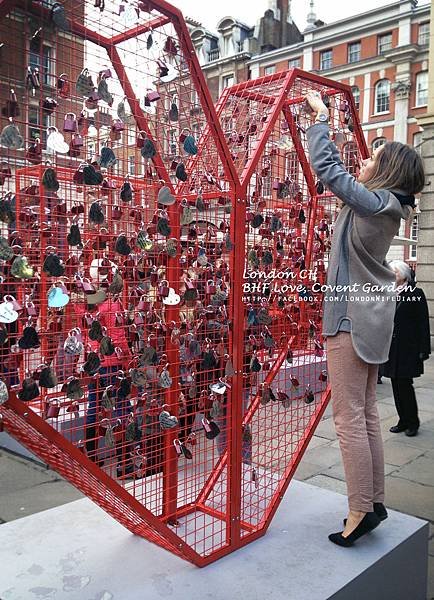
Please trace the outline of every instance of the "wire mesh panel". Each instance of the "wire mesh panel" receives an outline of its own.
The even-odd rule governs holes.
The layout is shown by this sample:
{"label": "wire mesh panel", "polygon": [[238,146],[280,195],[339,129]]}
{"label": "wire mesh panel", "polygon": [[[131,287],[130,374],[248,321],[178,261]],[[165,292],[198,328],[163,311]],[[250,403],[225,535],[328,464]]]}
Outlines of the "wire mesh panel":
{"label": "wire mesh panel", "polygon": [[301,107],[303,94],[312,86],[328,95],[333,130],[344,160],[355,169],[363,143],[347,89],[294,70],[226,89],[215,112],[181,14],[165,2],[85,2],[70,0],[61,5],[49,2],[0,2],[2,20],[0,216],[0,341],[2,390],[1,421],[6,430],[132,531],[202,566],[264,533],[327,401],[324,349],[320,333],[322,294],[313,285],[324,282],[336,201],[311,175],[305,139],[306,117]]}

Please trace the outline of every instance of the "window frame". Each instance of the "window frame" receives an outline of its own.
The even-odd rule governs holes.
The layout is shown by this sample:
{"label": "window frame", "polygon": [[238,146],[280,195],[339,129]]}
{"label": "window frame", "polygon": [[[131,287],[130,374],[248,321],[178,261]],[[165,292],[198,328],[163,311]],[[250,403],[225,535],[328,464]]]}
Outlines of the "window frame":
{"label": "window frame", "polygon": [[[322,71],[328,70],[332,68],[333,66],[333,50],[332,48],[328,48],[320,51],[319,60],[319,70]],[[326,60],[325,56],[328,52],[329,56],[330,55]]]}
{"label": "window frame", "polygon": [[[387,32],[385,33],[379,34],[377,37],[377,54],[379,55],[393,48],[393,43],[392,32]],[[386,37],[390,39],[390,46],[388,43],[388,47],[384,48],[382,46],[382,41],[383,39],[383,42]]]}
{"label": "window frame", "polygon": [[[426,69],[425,71],[421,71],[416,74],[415,83],[415,107],[423,107],[427,106],[428,102],[428,72]],[[423,99],[424,101],[420,103],[420,94],[421,90],[419,88],[418,82],[423,74],[425,78],[425,86],[424,90],[425,96]]]}
{"label": "window frame", "polygon": [[[41,41],[38,37],[30,41],[28,47],[28,65],[32,68],[38,68],[41,84],[53,87],[54,85],[55,71],[54,48],[50,45]],[[39,42],[39,50],[32,50],[32,44]],[[41,43],[42,45],[42,65],[41,62]]]}
{"label": "window frame", "polygon": [[420,154],[421,154],[421,145],[423,141],[423,133],[422,131],[418,131],[413,134],[413,139],[412,141],[413,149]]}
{"label": "window frame", "polygon": [[128,158],[128,163],[127,167],[128,173],[129,175],[134,176],[136,175],[136,167],[135,156],[133,155],[129,155]]}
{"label": "window frame", "polygon": [[[418,38],[417,42],[419,46],[425,46],[429,45],[430,33],[430,22],[428,21],[424,21],[426,22],[419,23],[418,30]],[[421,27],[426,27],[426,31],[421,31]]]}
{"label": "window frame", "polygon": [[[357,110],[361,109],[360,108],[360,90],[359,86],[355,85],[351,87],[351,92],[353,96],[354,102]],[[354,91],[356,88],[357,92],[355,95]],[[357,97],[357,101],[356,99]]]}
{"label": "window frame", "polygon": [[[41,144],[45,146],[47,137],[47,130],[51,123],[50,115],[43,111],[41,109],[38,105],[34,105],[30,104],[28,108],[27,129],[27,136],[30,141],[34,141],[38,137],[40,138]],[[31,120],[34,116],[36,117],[34,121]],[[42,125],[41,122],[41,114],[42,116]]]}
{"label": "window frame", "polygon": [[[390,111],[390,107],[391,89],[390,80],[383,78],[378,81],[375,85],[374,90],[374,115],[379,115],[391,112]],[[378,108],[379,104],[379,97],[378,90],[381,84],[387,83],[388,89],[388,94],[383,96],[387,97],[387,108],[381,109]]]}
{"label": "window frame", "polygon": [[297,68],[301,68],[301,57],[297,57],[288,60],[288,69]]}
{"label": "window frame", "polygon": [[385,144],[387,140],[384,136],[379,136],[373,140],[371,145],[372,151],[376,150],[379,147]]}
{"label": "window frame", "polygon": [[268,65],[264,67],[264,74],[265,76],[270,75],[272,75],[276,73],[276,65],[274,64],[272,65]]}
{"label": "window frame", "polygon": [[[411,240],[416,242],[418,241],[419,223],[419,213],[414,213],[410,228],[409,236]],[[417,260],[417,243],[410,245],[409,250],[409,260]]]}
{"label": "window frame", "polygon": [[[222,91],[227,88],[230,87],[232,87],[235,83],[235,78],[234,73],[229,73],[231,74],[222,75]],[[232,79],[232,83],[229,85],[226,84],[226,81],[230,78]]]}
{"label": "window frame", "polygon": [[[348,43],[347,46],[347,62],[348,64],[352,64],[360,61],[361,59],[361,41],[359,40],[357,41]],[[356,52],[353,52],[354,49],[356,49]]]}

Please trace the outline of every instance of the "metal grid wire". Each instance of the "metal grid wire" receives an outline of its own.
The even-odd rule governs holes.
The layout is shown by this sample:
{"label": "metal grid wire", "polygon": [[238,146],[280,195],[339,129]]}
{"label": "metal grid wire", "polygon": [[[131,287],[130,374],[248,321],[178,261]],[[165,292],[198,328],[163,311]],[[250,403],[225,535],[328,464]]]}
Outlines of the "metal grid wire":
{"label": "metal grid wire", "polygon": [[25,9],[3,0],[1,84],[2,130],[0,137],[1,229],[0,335],[1,377],[10,390],[10,400],[0,408],[4,425],[8,431],[132,531],[202,566],[264,533],[327,403],[325,355],[320,333],[322,294],[311,292],[314,282],[323,283],[337,201],[312,178],[304,133],[309,123],[302,105],[303,96],[312,86],[325,94],[330,104],[332,130],[345,162],[355,172],[360,152],[366,151],[347,88],[294,70],[226,89],[215,112],[180,12],[162,1],[85,3],[74,0],[64,2],[65,14],[52,13],[46,2],[28,2]]}

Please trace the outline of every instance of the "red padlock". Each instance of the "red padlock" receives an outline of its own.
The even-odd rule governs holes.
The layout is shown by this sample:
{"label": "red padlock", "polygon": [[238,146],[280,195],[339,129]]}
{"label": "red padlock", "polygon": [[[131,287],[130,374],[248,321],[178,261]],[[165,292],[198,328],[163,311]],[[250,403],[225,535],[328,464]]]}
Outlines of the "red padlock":
{"label": "red padlock", "polygon": [[208,280],[206,285],[205,288],[206,293],[210,295],[216,293],[216,286],[214,281],[212,280]]}
{"label": "red padlock", "polygon": [[112,208],[112,215],[111,215],[113,220],[120,220],[122,217],[122,208],[118,205],[113,205]]}
{"label": "red padlock", "polygon": [[71,140],[71,147],[76,148],[74,149],[79,149],[84,145],[84,141],[82,136],[78,133],[74,133]]}
{"label": "red padlock", "polygon": [[142,148],[144,145],[145,140],[147,137],[146,132],[144,131],[139,131],[137,137],[136,144],[137,148]]}
{"label": "red padlock", "polygon": [[96,110],[98,107],[99,96],[96,90],[94,90],[85,101],[85,105],[87,109],[92,110]]}
{"label": "red padlock", "polygon": [[51,402],[47,402],[45,406],[45,417],[48,418],[56,418],[59,416],[60,410],[60,405],[58,401],[55,401]]}
{"label": "red padlock", "polygon": [[63,98],[68,98],[69,96],[70,90],[70,86],[67,74],[63,73],[58,77],[57,82],[57,91],[59,96]]}
{"label": "red padlock", "polygon": [[137,305],[137,310],[140,311],[147,311],[149,310],[151,306],[151,302],[148,300],[146,296],[142,295]]}

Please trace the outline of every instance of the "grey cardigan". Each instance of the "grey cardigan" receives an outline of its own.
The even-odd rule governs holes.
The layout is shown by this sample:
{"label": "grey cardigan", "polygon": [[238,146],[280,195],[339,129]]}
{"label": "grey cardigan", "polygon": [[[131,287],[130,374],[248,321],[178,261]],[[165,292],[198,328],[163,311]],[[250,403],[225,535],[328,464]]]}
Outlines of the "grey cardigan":
{"label": "grey cardigan", "polygon": [[390,190],[381,189],[371,192],[346,171],[336,147],[329,138],[329,125],[320,123],[312,126],[306,131],[312,168],[321,180],[344,204],[334,225],[331,250],[327,275],[327,291],[324,297],[323,336],[334,336],[340,331],[351,331],[353,346],[358,356],[364,361],[371,364],[379,364],[387,361],[392,335],[395,309],[394,274],[385,260],[392,241],[399,230],[401,219],[408,219],[412,213],[412,207],[402,204]]}

